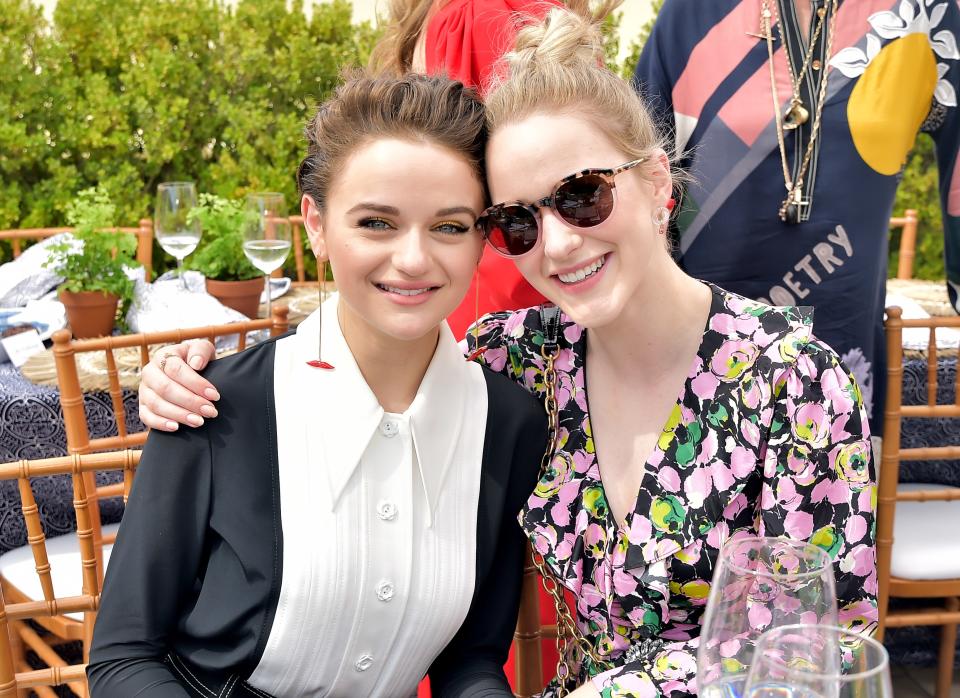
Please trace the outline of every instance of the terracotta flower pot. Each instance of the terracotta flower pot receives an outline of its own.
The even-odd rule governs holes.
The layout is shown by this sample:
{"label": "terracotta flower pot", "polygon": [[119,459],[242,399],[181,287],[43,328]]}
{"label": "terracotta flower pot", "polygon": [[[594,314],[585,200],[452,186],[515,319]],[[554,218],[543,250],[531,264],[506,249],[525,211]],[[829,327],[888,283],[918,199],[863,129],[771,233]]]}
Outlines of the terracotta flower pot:
{"label": "terracotta flower pot", "polygon": [[260,303],[259,299],[264,287],[264,280],[261,276],[253,279],[242,281],[222,281],[210,279],[206,279],[206,289],[208,293],[216,298],[224,305],[238,311],[247,317],[253,319],[257,317]]}
{"label": "terracotta flower pot", "polygon": [[75,338],[90,338],[110,335],[113,331],[119,299],[116,295],[103,292],[72,292],[61,289],[58,294],[60,301],[64,304],[68,323]]}

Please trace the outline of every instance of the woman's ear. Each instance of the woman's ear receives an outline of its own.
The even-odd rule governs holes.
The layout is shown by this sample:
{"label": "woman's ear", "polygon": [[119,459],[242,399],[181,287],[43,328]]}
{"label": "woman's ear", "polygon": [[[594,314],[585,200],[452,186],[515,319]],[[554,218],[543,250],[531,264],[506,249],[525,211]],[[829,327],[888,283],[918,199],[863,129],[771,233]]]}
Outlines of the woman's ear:
{"label": "woman's ear", "polygon": [[650,178],[653,188],[654,199],[658,205],[674,196],[670,164],[668,156],[662,149],[657,149],[651,157],[651,167],[649,171]]}
{"label": "woman's ear", "polygon": [[311,247],[314,254],[318,260],[323,260],[327,259],[327,253],[322,213],[311,196],[307,195],[303,195],[301,202],[301,212],[304,220],[304,224]]}

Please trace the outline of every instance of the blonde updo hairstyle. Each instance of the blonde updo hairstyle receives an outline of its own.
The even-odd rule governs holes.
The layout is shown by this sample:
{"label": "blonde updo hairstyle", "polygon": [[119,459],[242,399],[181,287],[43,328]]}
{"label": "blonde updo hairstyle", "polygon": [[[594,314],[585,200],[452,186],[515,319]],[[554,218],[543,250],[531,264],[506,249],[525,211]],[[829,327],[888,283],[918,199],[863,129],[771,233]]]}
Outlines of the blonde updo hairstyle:
{"label": "blonde updo hairstyle", "polygon": [[492,79],[486,98],[487,120],[491,135],[500,128],[533,115],[554,112],[569,113],[586,118],[631,160],[644,158],[643,171],[649,174],[657,170],[654,156],[659,149],[666,152],[671,163],[674,159],[668,142],[659,132],[640,96],[629,83],[604,66],[602,23],[623,1],[619,0],[567,0],[566,7],[552,8],[541,22],[529,24],[518,32],[513,50],[504,56]]}

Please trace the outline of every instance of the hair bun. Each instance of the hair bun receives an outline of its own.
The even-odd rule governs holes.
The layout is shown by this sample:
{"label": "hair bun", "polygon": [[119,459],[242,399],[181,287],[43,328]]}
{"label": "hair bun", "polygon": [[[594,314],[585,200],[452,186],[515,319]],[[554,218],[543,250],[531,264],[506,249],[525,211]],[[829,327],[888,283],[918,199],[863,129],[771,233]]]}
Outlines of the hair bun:
{"label": "hair bun", "polygon": [[583,64],[602,65],[604,56],[604,46],[602,28],[604,20],[621,4],[623,0],[567,0],[566,7],[555,7],[549,10],[543,20],[523,27],[517,34],[513,50],[503,57],[510,72],[521,69],[528,69],[545,62],[563,66]]}

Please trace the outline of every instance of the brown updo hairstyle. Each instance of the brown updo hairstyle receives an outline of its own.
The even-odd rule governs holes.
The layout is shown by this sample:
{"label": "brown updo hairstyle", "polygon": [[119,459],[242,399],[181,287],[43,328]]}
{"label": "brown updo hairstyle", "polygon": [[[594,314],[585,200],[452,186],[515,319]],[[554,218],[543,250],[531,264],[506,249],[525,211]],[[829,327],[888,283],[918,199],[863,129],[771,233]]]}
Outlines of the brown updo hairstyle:
{"label": "brown updo hairstyle", "polygon": [[359,72],[345,75],[344,81],[320,108],[304,129],[308,145],[307,154],[297,170],[297,184],[301,194],[310,196],[321,211],[325,210],[332,183],[348,157],[358,148],[378,139],[392,138],[441,146],[463,157],[470,165],[487,198],[483,159],[487,138],[484,105],[474,90],[446,77],[409,74],[398,77]]}

